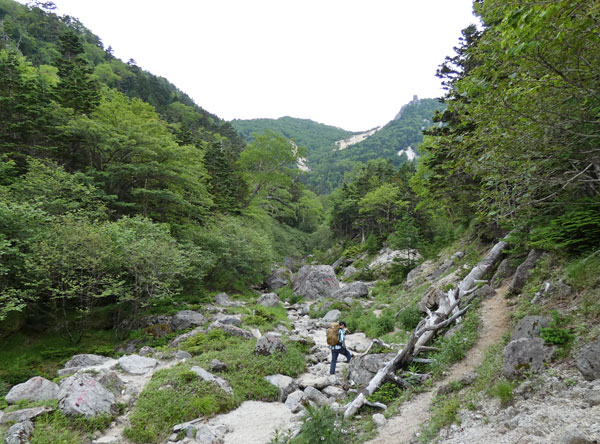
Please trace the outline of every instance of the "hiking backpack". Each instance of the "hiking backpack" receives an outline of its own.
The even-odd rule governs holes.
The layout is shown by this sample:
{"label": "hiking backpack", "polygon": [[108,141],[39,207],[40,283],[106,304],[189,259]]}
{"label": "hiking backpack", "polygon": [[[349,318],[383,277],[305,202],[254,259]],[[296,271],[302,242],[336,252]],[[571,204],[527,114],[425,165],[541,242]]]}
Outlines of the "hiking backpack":
{"label": "hiking backpack", "polygon": [[331,346],[339,345],[338,344],[338,335],[340,327],[339,322],[335,322],[330,325],[330,326],[327,331],[327,344]]}

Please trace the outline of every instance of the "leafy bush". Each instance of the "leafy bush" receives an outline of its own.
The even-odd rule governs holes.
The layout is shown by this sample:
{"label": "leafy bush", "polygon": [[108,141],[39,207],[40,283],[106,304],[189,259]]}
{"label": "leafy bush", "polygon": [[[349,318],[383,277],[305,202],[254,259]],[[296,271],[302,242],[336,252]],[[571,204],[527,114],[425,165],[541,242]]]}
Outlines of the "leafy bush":
{"label": "leafy bush", "polygon": [[362,250],[368,253],[369,254],[376,254],[378,251],[380,247],[380,242],[375,235],[376,234],[370,234],[365,241],[364,246],[363,244]]}
{"label": "leafy bush", "polygon": [[597,246],[600,242],[600,209],[598,202],[588,201],[586,208],[578,209],[565,212],[548,221],[544,225],[533,230],[531,234],[531,246],[548,250],[566,250],[572,252],[581,252]]}
{"label": "leafy bush", "polygon": [[416,306],[408,307],[402,310],[398,314],[398,320],[400,324],[404,329],[409,331],[414,330],[417,326],[421,319],[421,313]]}
{"label": "leafy bush", "polygon": [[544,327],[540,328],[540,336],[546,343],[559,346],[558,356],[561,357],[568,355],[569,350],[575,336],[570,329],[565,327],[568,323],[568,318],[561,318],[557,310],[552,311],[552,319],[548,327]]}
{"label": "leafy bush", "polygon": [[398,398],[402,392],[402,390],[399,386],[395,384],[390,382],[386,382],[380,386],[378,390],[367,398],[371,402],[379,402],[387,405]]}
{"label": "leafy bush", "polygon": [[290,444],[312,444],[316,443],[333,444],[343,444],[351,441],[351,435],[345,430],[344,425],[343,417],[339,417],[329,406],[315,406],[307,405],[302,427],[300,433],[297,437],[290,441]]}
{"label": "leafy bush", "polygon": [[591,288],[597,286],[600,282],[600,273],[597,272],[600,268],[600,255],[596,253],[575,260],[568,265],[565,270],[565,282],[569,285],[577,289]]}
{"label": "leafy bush", "polygon": [[393,311],[389,309],[384,309],[380,317],[376,317],[372,312],[365,313],[364,309],[360,303],[356,303],[352,308],[348,315],[344,319],[350,332],[356,332],[361,331],[371,338],[379,337],[394,330],[395,323],[395,319]]}

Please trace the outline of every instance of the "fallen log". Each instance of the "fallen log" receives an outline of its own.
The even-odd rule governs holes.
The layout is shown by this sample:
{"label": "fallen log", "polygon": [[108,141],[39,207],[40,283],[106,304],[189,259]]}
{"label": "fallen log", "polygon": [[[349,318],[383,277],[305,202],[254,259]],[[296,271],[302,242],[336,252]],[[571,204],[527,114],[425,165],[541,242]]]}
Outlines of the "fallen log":
{"label": "fallen log", "polygon": [[[458,285],[455,289],[450,290],[440,302],[438,309],[434,312],[428,311],[428,317],[420,322],[411,335],[407,343],[392,360],[388,361],[375,375],[368,384],[353,401],[347,404],[344,414],[344,418],[351,418],[363,406],[368,402],[367,397],[371,395],[386,381],[392,381],[397,382],[396,371],[411,362],[414,356],[420,352],[428,341],[432,339],[436,331],[446,327],[461,317],[470,307],[470,303],[474,296],[472,294],[476,288],[476,284],[493,266],[500,258],[503,250],[507,244],[503,241],[499,241],[490,251],[471,271]],[[463,308],[458,308],[461,302],[465,303]]]}

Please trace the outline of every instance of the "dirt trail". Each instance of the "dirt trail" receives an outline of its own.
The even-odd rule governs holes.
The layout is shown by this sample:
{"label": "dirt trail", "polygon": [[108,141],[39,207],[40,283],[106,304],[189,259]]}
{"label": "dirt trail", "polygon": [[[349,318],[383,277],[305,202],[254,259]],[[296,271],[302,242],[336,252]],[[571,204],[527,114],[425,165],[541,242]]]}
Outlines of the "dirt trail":
{"label": "dirt trail", "polygon": [[506,303],[505,296],[508,286],[506,285],[497,290],[495,296],[484,301],[482,305],[482,328],[479,340],[469,352],[464,360],[451,367],[448,375],[434,385],[429,391],[421,393],[411,400],[401,406],[399,414],[389,419],[387,423],[379,429],[379,435],[374,439],[367,442],[367,444],[399,444],[408,443],[418,430],[420,425],[428,420],[430,415],[429,409],[433,398],[438,389],[451,381],[459,379],[464,375],[472,371],[483,362],[486,349],[490,346],[501,341],[503,336],[507,329],[509,318],[509,311]]}

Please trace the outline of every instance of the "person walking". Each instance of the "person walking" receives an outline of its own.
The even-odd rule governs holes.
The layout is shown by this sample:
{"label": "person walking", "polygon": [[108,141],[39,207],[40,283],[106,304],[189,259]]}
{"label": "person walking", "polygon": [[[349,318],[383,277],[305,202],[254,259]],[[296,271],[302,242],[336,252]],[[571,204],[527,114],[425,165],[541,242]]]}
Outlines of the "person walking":
{"label": "person walking", "polygon": [[338,323],[340,327],[338,331],[338,344],[331,346],[332,354],[332,358],[330,368],[330,374],[334,376],[335,372],[338,355],[341,354],[345,356],[348,363],[352,357],[351,353],[347,350],[345,342],[346,330],[346,324],[343,320]]}

